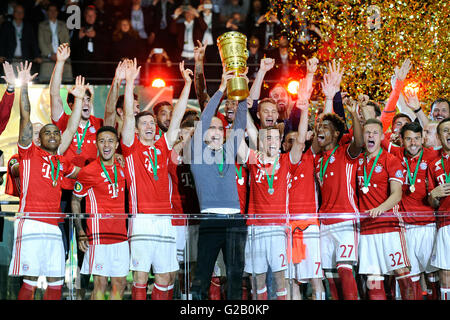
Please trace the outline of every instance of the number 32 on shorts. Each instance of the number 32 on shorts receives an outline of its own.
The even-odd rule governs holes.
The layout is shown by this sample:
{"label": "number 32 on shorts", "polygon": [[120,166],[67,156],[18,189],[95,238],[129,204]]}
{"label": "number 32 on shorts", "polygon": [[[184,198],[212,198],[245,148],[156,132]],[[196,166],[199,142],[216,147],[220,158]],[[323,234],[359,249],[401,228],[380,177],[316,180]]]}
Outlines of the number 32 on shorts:
{"label": "number 32 on shorts", "polygon": [[403,264],[402,254],[400,252],[396,252],[393,254],[389,254],[389,256],[391,259],[391,267],[403,265],[404,263]]}

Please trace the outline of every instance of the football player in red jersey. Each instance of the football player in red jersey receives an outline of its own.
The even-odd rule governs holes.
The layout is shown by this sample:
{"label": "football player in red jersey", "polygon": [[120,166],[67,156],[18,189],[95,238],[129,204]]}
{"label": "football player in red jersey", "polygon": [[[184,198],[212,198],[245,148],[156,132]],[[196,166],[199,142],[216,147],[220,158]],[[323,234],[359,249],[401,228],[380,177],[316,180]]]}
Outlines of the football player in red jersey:
{"label": "football player in red jersey", "polygon": [[[266,276],[269,265],[272,271],[277,290],[277,298],[281,300],[286,299],[287,293],[285,279],[285,273],[288,263],[286,248],[286,232],[285,227],[281,225],[285,219],[279,218],[264,219],[264,215],[286,215],[288,211],[287,203],[289,174],[294,170],[296,165],[302,157],[307,131],[309,97],[312,91],[306,89],[306,81],[302,79],[300,89],[303,94],[299,94],[297,105],[302,111],[298,132],[298,137],[294,142],[289,153],[280,153],[282,131],[275,127],[269,127],[259,131],[259,144],[261,148],[261,153],[247,148],[246,144],[242,142],[239,152],[239,159],[245,159],[249,169],[250,185],[248,214],[255,216],[246,220],[249,227],[245,251],[245,263],[244,272],[255,275],[256,286],[255,290],[257,299],[267,299]],[[261,214],[261,218],[256,217]]]}
{"label": "football player in red jersey", "polygon": [[97,160],[82,168],[77,178],[72,199],[72,211],[76,214],[81,214],[81,198],[87,196],[86,211],[90,215],[86,222],[88,231],[84,231],[80,216],[75,221],[76,228],[78,233],[78,242],[80,250],[85,252],[81,273],[94,276],[94,288],[91,296],[91,300],[104,300],[109,277],[111,277],[111,284],[112,288],[110,299],[122,299],[126,283],[126,277],[129,271],[129,246],[127,238],[125,207],[125,175],[124,170],[115,158],[115,153],[119,143],[117,132],[114,127],[104,126],[97,131],[96,142],[99,154]]}
{"label": "football player in red jersey", "polygon": [[[133,272],[134,282],[132,292],[132,299],[146,299],[146,293],[148,274],[151,266],[155,274],[155,284],[152,294],[152,299],[172,299],[175,274],[179,267],[176,255],[176,230],[171,220],[172,207],[170,201],[170,185],[168,169],[168,162],[170,158],[170,151],[177,140],[180,123],[185,111],[192,81],[191,77],[192,71],[184,68],[184,62],[180,63],[180,71],[185,81],[185,85],[178,101],[175,106],[169,129],[159,140],[155,142],[156,127],[154,115],[150,112],[142,112],[134,116],[132,109],[134,81],[140,71],[135,60],[127,65],[126,73],[124,120],[121,137],[121,147],[126,162],[129,178],[128,185],[130,197],[130,211],[133,215],[129,225],[130,245],[131,249],[130,268]],[[152,216],[159,213],[164,216]]]}
{"label": "football player in red jersey", "polygon": [[431,292],[429,299],[435,300],[439,297],[438,279],[435,273],[436,269],[430,265],[436,234],[436,226],[433,208],[428,204],[427,181],[427,169],[433,164],[433,160],[439,156],[439,152],[431,148],[426,148],[422,147],[423,138],[422,133],[422,128],[416,121],[403,126],[400,132],[401,140],[403,146],[397,156],[402,161],[403,171],[406,172],[406,178],[403,187],[403,193],[400,205],[406,230],[406,238],[411,266],[411,272],[412,278],[416,291],[416,298],[422,299],[422,290],[420,282],[420,274],[425,272],[427,276],[426,279]]}
{"label": "football player in red jersey", "polygon": [[436,252],[431,261],[432,266],[439,268],[439,275],[441,296],[441,300],[450,300],[450,257],[449,253],[450,233],[450,220],[449,216],[450,204],[450,181],[448,172],[450,167],[449,154],[450,156],[450,118],[446,118],[440,122],[437,128],[438,135],[442,145],[440,156],[432,163],[428,169],[428,182],[429,202],[432,207],[436,209],[436,218],[438,228],[435,247]]}
{"label": "football player in red jersey", "polygon": [[61,136],[60,130],[54,124],[47,124],[40,130],[40,147],[36,146],[32,141],[33,130],[30,118],[30,102],[28,96],[28,84],[37,74],[30,76],[31,63],[26,62],[18,67],[18,78],[22,85],[20,100],[20,124],[18,145],[21,186],[20,201],[20,218],[15,221],[15,235],[12,259],[9,272],[10,276],[23,276],[24,280],[17,299],[29,300],[33,299],[38,277],[42,275],[47,277],[48,285],[43,299],[54,300],[60,300],[65,270],[64,248],[62,238],[62,233],[58,226],[58,222],[62,219],[60,212],[61,186],[63,176],[75,179],[79,171],[79,167],[73,166],[67,159],[60,155],[68,148],[75,132],[81,115],[82,101],[86,88],[83,77],[77,77],[76,84],[71,92],[75,97],[75,105],[65,133]]}
{"label": "football player in red jersey", "polygon": [[381,148],[381,142],[384,138],[382,122],[376,119],[368,119],[365,124],[363,133],[366,151],[358,159],[357,177],[358,187],[359,208],[361,213],[368,214],[360,217],[359,273],[367,276],[367,285],[369,300],[387,300],[384,288],[384,276],[394,274],[400,288],[402,300],[415,300],[415,292],[410,273],[410,265],[408,257],[403,223],[398,214],[399,206],[402,196],[402,186],[404,182],[403,168],[399,159]]}
{"label": "football player in red jersey", "polygon": [[[356,202],[356,169],[357,159],[363,147],[363,142],[361,134],[362,130],[354,102],[350,107],[354,128],[353,132],[354,138],[350,144],[341,144],[340,140],[345,130],[345,124],[341,118],[334,114],[322,114],[317,125],[316,134],[313,141],[313,149],[316,153],[321,152],[316,158],[315,169],[316,178],[319,183],[321,195],[321,202],[319,210],[320,230],[320,242],[323,268],[328,281],[333,299],[358,300],[358,295],[356,282],[353,273],[353,266],[358,262],[358,240],[357,219],[354,215],[359,212]],[[335,216],[342,213],[347,213],[344,217]]]}

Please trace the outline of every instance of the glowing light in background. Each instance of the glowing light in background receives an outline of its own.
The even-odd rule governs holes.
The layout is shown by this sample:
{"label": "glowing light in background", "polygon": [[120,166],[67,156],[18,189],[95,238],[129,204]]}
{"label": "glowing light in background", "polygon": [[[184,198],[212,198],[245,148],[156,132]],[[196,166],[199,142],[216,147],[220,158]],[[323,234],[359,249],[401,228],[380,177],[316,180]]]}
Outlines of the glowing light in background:
{"label": "glowing light in background", "polygon": [[298,93],[299,85],[299,81],[293,80],[289,82],[287,86],[287,90],[290,94],[295,95]]}
{"label": "glowing light in background", "polygon": [[165,82],[164,80],[160,78],[157,78],[152,81],[152,87],[155,88],[162,88],[166,86]]}

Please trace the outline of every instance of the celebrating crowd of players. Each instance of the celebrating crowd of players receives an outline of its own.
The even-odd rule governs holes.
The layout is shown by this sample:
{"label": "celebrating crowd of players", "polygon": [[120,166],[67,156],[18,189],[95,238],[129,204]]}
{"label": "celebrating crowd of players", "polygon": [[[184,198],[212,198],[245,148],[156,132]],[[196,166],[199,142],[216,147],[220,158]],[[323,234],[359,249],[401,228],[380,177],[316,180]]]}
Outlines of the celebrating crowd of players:
{"label": "celebrating crowd of players", "polygon": [[[46,276],[48,285],[43,299],[61,299],[67,255],[63,213],[76,213],[75,221],[82,277],[93,275],[95,285],[90,299],[104,299],[110,277],[112,299],[123,299],[128,272],[133,272],[132,299],[146,300],[150,270],[155,277],[150,299],[172,299],[181,262],[191,262],[192,280],[189,290],[193,299],[215,299],[221,293],[217,269],[219,252],[223,256],[222,277],[226,279],[226,299],[269,299],[272,293],[278,299],[302,299],[301,283],[311,283],[312,299],[325,301],[327,286],[332,299],[362,299],[381,300],[394,297],[397,285],[402,300],[422,300],[425,282],[429,300],[450,300],[450,234],[448,214],[450,187],[450,114],[448,101],[440,98],[433,103],[429,119],[423,112],[416,94],[403,88],[411,64],[408,58],[394,73],[392,91],[384,109],[364,95],[353,98],[341,93],[340,88],[344,70],[334,63],[330,64],[321,84],[325,100],[322,112],[314,118],[308,111],[318,59],[307,60],[307,74],[300,82],[296,101],[291,101],[283,87],[275,86],[267,98],[259,97],[264,76],[274,65],[273,59],[263,58],[247,99],[238,102],[226,98],[226,82],[237,75],[224,69],[219,90],[210,97],[207,93],[202,60],[205,48],[202,44],[195,48],[195,71],[185,69],[183,62],[178,66],[185,85],[175,105],[165,102],[155,105],[152,111],[141,111],[133,87],[140,70],[135,59],[119,62],[106,103],[103,120],[92,115],[92,90],[79,75],[66,100],[72,111],[70,116],[64,112],[60,91],[64,62],[70,55],[69,45],[63,44],[58,47],[57,60],[50,84],[52,124],[31,123],[28,84],[36,75],[30,75],[31,63],[26,62],[17,68],[17,77],[8,61],[3,64],[9,94],[13,93],[17,78],[21,84],[18,153],[8,163],[7,193],[20,197],[19,213],[14,226],[14,244],[9,275],[24,277],[18,299],[33,299],[39,276]],[[193,77],[201,112],[186,109]],[[201,220],[183,219],[185,214],[200,214]],[[408,114],[394,112],[401,103]],[[224,114],[217,110],[225,99]],[[125,85],[123,96],[118,94],[123,81]],[[240,214],[247,214],[247,219],[233,219]],[[345,121],[349,115],[351,122],[350,130]]]}

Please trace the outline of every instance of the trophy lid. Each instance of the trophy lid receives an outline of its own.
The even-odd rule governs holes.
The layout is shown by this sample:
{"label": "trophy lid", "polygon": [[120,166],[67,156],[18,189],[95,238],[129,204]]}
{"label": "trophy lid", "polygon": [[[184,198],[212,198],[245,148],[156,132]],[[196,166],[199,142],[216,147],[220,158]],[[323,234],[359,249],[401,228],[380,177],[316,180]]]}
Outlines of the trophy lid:
{"label": "trophy lid", "polygon": [[247,39],[246,35],[236,31],[230,31],[225,33],[224,33],[217,38],[217,44],[218,46],[220,42],[231,38],[240,38],[245,41],[247,41]]}

